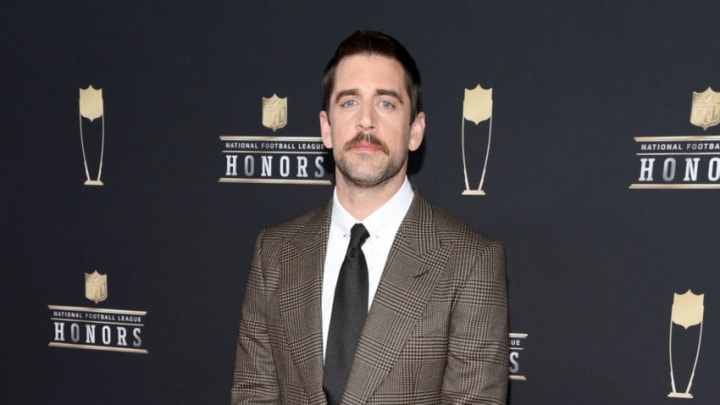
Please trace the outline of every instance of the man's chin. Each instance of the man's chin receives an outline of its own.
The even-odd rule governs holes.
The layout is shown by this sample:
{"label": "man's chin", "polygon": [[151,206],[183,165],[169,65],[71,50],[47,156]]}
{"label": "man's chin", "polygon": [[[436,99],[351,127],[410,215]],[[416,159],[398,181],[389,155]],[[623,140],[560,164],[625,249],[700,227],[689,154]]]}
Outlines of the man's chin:
{"label": "man's chin", "polygon": [[379,176],[377,171],[371,173],[367,173],[367,175],[363,175],[359,173],[355,173],[354,175],[350,176],[346,174],[344,177],[348,182],[359,188],[370,188],[381,187],[386,184],[390,182],[394,177],[398,175],[398,172],[392,175],[388,175],[388,173],[383,173]]}

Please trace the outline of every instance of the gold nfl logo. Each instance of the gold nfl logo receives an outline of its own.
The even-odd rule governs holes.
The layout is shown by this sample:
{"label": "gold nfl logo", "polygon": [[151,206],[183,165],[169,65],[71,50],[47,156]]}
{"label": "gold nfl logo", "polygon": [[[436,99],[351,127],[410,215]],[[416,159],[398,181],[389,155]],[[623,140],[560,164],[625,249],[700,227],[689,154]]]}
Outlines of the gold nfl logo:
{"label": "gold nfl logo", "polygon": [[287,124],[287,98],[280,98],[274,93],[272,97],[268,98],[263,97],[262,102],[263,107],[262,116],[262,125],[265,127],[270,129],[274,132],[278,129],[285,127]]}
{"label": "gold nfl logo", "polygon": [[96,269],[92,274],[85,273],[85,297],[96,304],[107,299],[107,275],[98,273]]}

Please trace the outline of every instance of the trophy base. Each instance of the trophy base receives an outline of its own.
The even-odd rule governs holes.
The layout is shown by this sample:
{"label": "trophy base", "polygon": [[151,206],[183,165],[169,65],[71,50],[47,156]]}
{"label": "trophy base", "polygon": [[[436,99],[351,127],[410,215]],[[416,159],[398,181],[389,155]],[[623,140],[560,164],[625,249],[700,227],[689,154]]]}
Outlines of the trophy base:
{"label": "trophy base", "polygon": [[462,192],[462,195],[486,195],[484,191],[482,190],[469,190],[467,189]]}
{"label": "trophy base", "polygon": [[104,184],[101,180],[97,179],[99,180],[86,180],[84,183],[84,185],[89,186],[103,186]]}
{"label": "trophy base", "polygon": [[672,392],[668,394],[668,397],[673,398],[679,398],[692,399],[693,397],[693,395],[689,393],[682,393]]}

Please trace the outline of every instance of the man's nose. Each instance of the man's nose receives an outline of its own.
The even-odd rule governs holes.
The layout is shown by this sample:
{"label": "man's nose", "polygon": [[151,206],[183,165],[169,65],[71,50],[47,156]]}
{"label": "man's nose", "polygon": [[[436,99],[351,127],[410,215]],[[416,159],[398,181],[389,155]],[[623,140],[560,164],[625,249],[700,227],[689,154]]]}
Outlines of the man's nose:
{"label": "man's nose", "polygon": [[359,112],[358,123],[358,129],[365,131],[374,131],[376,128],[376,112],[373,107],[371,103],[367,104],[363,104]]}

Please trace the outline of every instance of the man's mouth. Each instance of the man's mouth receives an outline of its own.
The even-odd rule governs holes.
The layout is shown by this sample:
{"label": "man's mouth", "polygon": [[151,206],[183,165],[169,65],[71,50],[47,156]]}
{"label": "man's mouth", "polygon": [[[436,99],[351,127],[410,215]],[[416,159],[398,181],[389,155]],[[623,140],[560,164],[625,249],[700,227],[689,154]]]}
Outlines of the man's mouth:
{"label": "man's mouth", "polygon": [[368,133],[364,133],[360,132],[352,139],[346,144],[345,149],[347,151],[354,149],[379,150],[386,154],[390,153],[389,152],[387,146],[382,142],[375,136]]}

